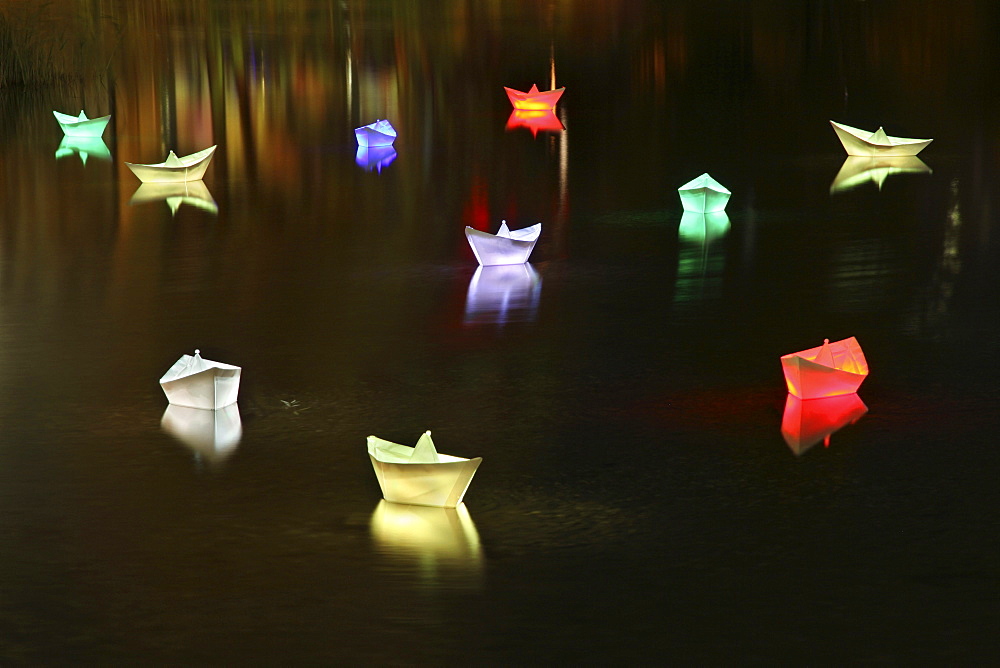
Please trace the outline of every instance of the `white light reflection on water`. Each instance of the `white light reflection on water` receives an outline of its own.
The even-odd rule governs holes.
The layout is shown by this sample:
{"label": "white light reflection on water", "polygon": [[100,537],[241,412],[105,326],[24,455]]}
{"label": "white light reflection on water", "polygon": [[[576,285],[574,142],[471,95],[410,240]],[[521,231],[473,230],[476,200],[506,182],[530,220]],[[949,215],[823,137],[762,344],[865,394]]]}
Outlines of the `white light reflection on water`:
{"label": "white light reflection on water", "polygon": [[392,559],[394,567],[406,577],[413,577],[415,582],[427,587],[467,587],[476,588],[480,587],[484,563],[478,533],[464,502],[455,508],[440,508],[391,503],[382,499],[371,516],[370,529],[379,553]]}
{"label": "white light reflection on water", "polygon": [[486,323],[503,325],[509,322],[532,322],[536,321],[541,289],[541,278],[537,271],[528,263],[513,265],[479,266],[470,281],[466,301],[464,322],[468,325]]}

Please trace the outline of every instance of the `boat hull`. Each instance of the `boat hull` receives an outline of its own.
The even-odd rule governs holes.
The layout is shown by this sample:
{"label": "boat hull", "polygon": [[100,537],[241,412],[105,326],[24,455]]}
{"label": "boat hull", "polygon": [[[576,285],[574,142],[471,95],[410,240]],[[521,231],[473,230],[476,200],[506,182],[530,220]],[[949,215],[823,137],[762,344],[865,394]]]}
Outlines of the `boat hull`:
{"label": "boat hull", "polygon": [[110,120],[110,115],[105,116],[93,119],[79,120],[79,118],[53,111],[55,117],[61,128],[66,136],[71,137],[101,138]]}
{"label": "boat hull", "polygon": [[355,134],[358,145],[364,148],[391,146],[397,137],[397,133],[391,124],[386,120],[381,120],[355,129]]}
{"label": "boat hull", "polygon": [[182,164],[178,165],[168,165],[164,163],[146,164],[125,163],[134,174],[144,183],[181,183],[187,181],[195,181],[203,179],[217,146],[213,146],[208,149],[194,153],[179,159]]}
{"label": "boat hull", "polygon": [[449,508],[453,508],[461,503],[482,458],[436,463],[395,463],[379,461],[373,454],[369,455],[385,500],[396,503]]}
{"label": "boat hull", "polygon": [[[537,241],[538,236],[528,239],[508,238],[490,234],[467,226],[465,232],[471,248],[480,265],[489,266],[523,264],[527,261]],[[540,234],[540,225],[537,226]]]}
{"label": "boat hull", "polygon": [[504,86],[507,95],[514,109],[521,110],[552,110],[556,105],[564,92],[565,88],[560,88],[547,91],[534,93],[518,91]]}
{"label": "boat hull", "polygon": [[724,211],[731,195],[730,191],[709,175],[705,173],[680,187],[678,191],[683,210],[696,213],[712,213]]}
{"label": "boat hull", "polygon": [[832,126],[848,155],[864,157],[902,157],[915,156],[934,140],[931,139],[916,139],[886,136],[890,143],[873,142],[869,140],[873,133],[830,121]]}
{"label": "boat hull", "polygon": [[174,380],[161,380],[160,384],[170,404],[208,410],[217,410],[237,402],[241,370],[237,367],[230,367],[226,364],[226,368],[214,367]]}
{"label": "boat hull", "polygon": [[868,366],[857,340],[853,337],[838,342],[829,344],[832,351],[834,366],[813,362],[823,346],[782,356],[781,364],[789,393],[802,399],[814,399],[855,393],[868,375]]}

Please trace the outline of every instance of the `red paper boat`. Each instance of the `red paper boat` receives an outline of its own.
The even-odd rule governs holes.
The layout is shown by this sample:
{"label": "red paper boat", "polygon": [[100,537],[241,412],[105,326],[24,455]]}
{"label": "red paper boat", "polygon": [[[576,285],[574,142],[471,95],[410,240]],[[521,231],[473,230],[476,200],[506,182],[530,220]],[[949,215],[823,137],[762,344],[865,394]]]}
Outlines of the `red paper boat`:
{"label": "red paper boat", "polygon": [[848,424],[855,422],[868,412],[868,408],[855,393],[818,399],[803,400],[790,394],[788,395],[781,425],[781,432],[787,444],[796,455],[800,455],[821,441],[828,446],[830,436]]}
{"label": "red paper boat", "polygon": [[534,83],[528,92],[522,92],[506,87],[504,87],[510,101],[515,109],[524,110],[550,110],[554,108],[564,91],[564,87],[544,92],[540,92]]}
{"label": "red paper boat", "polygon": [[822,346],[782,356],[781,362],[788,390],[792,394],[802,399],[812,399],[855,393],[869,373],[868,365],[860,346],[854,336],[834,343],[825,340]]}

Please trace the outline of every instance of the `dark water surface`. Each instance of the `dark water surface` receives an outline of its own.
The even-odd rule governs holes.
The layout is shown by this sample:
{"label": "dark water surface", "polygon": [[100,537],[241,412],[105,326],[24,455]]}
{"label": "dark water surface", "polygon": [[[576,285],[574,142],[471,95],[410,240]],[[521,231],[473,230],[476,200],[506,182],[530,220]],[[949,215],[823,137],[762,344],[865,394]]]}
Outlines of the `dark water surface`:
{"label": "dark water surface", "polygon": [[[33,92],[0,91],[0,657],[5,664],[143,660],[168,664],[326,663],[914,662],[996,659],[1000,624],[997,409],[1000,260],[997,8],[992,1],[940,2],[203,2],[55,3],[52,21],[87,25],[88,44],[110,65],[100,79]],[[854,335],[864,348],[872,373],[858,393],[868,412],[823,443],[785,442],[780,355]],[[385,505],[364,448],[368,433],[410,445],[428,428],[443,453],[484,458],[460,513]],[[243,367],[238,444],[205,432],[191,446],[160,428],[166,402],[156,380],[177,358],[193,351]],[[829,120],[900,136],[934,138],[916,171],[832,189],[845,157]],[[480,275],[462,232],[465,224],[494,232],[503,218],[516,227],[544,223],[529,273]],[[124,162],[156,162],[218,143],[200,198],[143,197]],[[557,109],[564,132],[506,129],[510,110],[502,86],[549,88],[553,70],[566,92]],[[706,171],[732,190],[727,226],[708,231],[682,218],[676,187]],[[399,131],[394,161],[381,167],[358,164],[352,129],[388,117]],[[101,147],[66,148],[50,110],[77,113],[114,114]]]}

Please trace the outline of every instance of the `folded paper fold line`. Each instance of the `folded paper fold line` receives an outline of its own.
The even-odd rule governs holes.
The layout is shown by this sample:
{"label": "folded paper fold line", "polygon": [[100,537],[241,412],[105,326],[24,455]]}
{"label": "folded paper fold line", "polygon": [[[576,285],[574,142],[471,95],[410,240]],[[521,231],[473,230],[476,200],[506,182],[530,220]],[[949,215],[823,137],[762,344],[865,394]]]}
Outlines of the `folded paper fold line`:
{"label": "folded paper fold line", "polygon": [[431,438],[431,433],[427,430],[413,447],[398,444],[373,436],[367,438],[368,453],[385,500],[396,503],[452,508],[461,503],[482,458],[467,459],[438,453]]}

